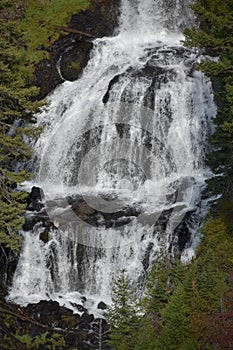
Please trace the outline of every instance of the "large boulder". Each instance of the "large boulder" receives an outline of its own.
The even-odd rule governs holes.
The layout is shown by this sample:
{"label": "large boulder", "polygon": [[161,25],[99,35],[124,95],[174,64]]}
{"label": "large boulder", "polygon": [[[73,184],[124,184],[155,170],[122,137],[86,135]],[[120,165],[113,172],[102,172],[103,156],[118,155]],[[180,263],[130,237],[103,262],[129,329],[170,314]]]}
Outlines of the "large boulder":
{"label": "large boulder", "polygon": [[44,194],[42,189],[38,187],[34,186],[33,186],[29,195],[27,199],[27,208],[25,208],[29,211],[35,211],[39,212],[43,207],[43,205],[41,202],[44,197]]}

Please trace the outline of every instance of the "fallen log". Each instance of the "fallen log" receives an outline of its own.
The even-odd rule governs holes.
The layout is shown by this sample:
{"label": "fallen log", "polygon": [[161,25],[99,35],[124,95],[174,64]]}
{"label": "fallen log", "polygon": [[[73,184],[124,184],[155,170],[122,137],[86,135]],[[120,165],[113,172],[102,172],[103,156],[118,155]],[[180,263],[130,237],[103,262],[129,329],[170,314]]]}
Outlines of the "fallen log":
{"label": "fallen log", "polygon": [[53,28],[56,30],[68,32],[77,34],[85,36],[90,38],[94,38],[94,36],[86,32],[80,31],[69,27],[61,26],[54,26]]}
{"label": "fallen log", "polygon": [[[78,330],[73,330],[60,328],[53,326],[46,325],[39,322],[35,320],[24,312],[23,313],[19,307],[17,313],[16,310],[12,311],[9,309],[7,309],[0,307],[0,313],[6,313],[20,319],[21,320],[28,323],[33,324],[37,326],[47,330],[51,332],[63,333],[68,334],[66,333],[73,334],[77,334],[80,332],[82,332],[82,330],[76,331]],[[0,322],[0,327],[2,330],[2,325]]]}

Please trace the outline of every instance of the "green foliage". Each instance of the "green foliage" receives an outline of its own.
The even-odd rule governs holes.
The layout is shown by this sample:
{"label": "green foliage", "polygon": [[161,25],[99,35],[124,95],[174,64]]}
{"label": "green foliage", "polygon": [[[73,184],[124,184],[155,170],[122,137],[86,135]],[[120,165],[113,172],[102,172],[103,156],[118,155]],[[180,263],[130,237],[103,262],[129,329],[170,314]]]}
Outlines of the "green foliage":
{"label": "green foliage", "polygon": [[166,306],[162,312],[161,323],[161,330],[159,338],[157,344],[156,349],[161,350],[169,349],[170,350],[178,350],[187,348],[187,344],[191,345],[190,349],[196,349],[194,342],[191,338],[190,332],[189,317],[186,296],[183,284],[179,284],[176,288],[173,294],[170,298]]}
{"label": "green foliage", "polygon": [[194,11],[197,15],[201,24],[201,29],[186,29],[185,33],[186,39],[186,45],[198,47],[205,50],[210,55],[217,57],[216,61],[205,61],[200,64],[199,68],[212,78],[215,92],[215,98],[218,108],[218,113],[215,121],[216,125],[216,130],[211,139],[213,150],[209,156],[209,165],[217,176],[213,178],[209,181],[210,186],[214,193],[223,193],[232,199],[233,187],[233,89],[233,35],[233,6],[231,0],[226,1],[210,0],[197,0],[193,7]]}
{"label": "green foliage", "polygon": [[130,283],[129,279],[126,275],[125,270],[122,270],[119,277],[115,282],[115,284],[112,290],[112,306],[108,310],[107,314],[107,318],[111,326],[110,340],[109,343],[114,350],[133,349],[135,344],[135,339],[134,335],[135,329],[138,323],[137,310],[136,300],[130,287]]}
{"label": "green foliage", "polygon": [[16,340],[17,338],[21,343],[25,344],[28,349],[33,350],[40,350],[42,345],[44,350],[48,349],[49,350],[60,350],[65,349],[67,348],[66,343],[63,336],[59,334],[54,334],[50,335],[47,331],[38,336],[31,338],[29,335],[25,334],[21,336],[16,336]]}
{"label": "green foliage", "polygon": [[178,258],[170,259],[166,251],[162,249],[158,254],[153,267],[147,279],[146,290],[146,296],[144,302],[146,306],[146,310],[149,310],[159,314],[162,309],[164,308],[177,285],[182,282],[185,274],[186,266],[182,264]]}
{"label": "green foliage", "polygon": [[33,350],[39,350],[43,348],[43,350],[58,350],[67,349],[67,345],[65,341],[63,336],[59,334],[50,334],[46,332],[34,337],[30,337],[30,335],[26,334],[20,335],[16,334],[11,336],[7,334],[4,337],[4,345],[3,349],[10,350],[16,349]]}
{"label": "green foliage", "polygon": [[[29,178],[29,174],[22,170],[17,172],[11,171],[19,161],[22,164],[27,161],[31,154],[29,147],[25,144],[25,139],[33,134],[33,129],[26,124],[34,122],[33,113],[39,109],[40,103],[32,102],[32,98],[37,93],[37,89],[27,85],[19,69],[20,62],[17,53],[18,42],[21,36],[15,27],[12,20],[8,20],[1,16],[0,21],[1,36],[0,41],[2,49],[0,55],[1,83],[0,84],[0,105],[1,109],[0,116],[0,182],[1,186],[0,191],[0,244],[12,250],[17,250],[19,247],[20,239],[17,234],[24,221],[23,216],[26,204],[26,192],[17,190],[17,185]],[[5,11],[8,11],[8,18],[13,12],[12,4],[15,2],[1,1]]]}
{"label": "green foliage", "polygon": [[25,209],[26,192],[17,190],[17,185],[28,179],[30,175],[22,170],[17,172],[11,171],[19,161],[22,166],[31,156],[31,150],[25,142],[26,139],[36,136],[36,130],[31,127],[34,122],[34,115],[42,104],[34,101],[39,89],[29,85],[25,79],[25,73],[33,72],[35,62],[40,61],[42,51],[36,50],[39,45],[46,46],[59,37],[59,33],[53,29],[57,25],[65,25],[71,14],[87,8],[90,3],[86,0],[71,0],[68,7],[66,1],[56,0],[25,0],[19,3],[15,0],[2,0],[0,7],[0,28],[1,32],[0,43],[1,48],[0,57],[0,69],[1,73],[0,92],[0,180],[1,187],[0,192],[0,207],[1,211],[0,218],[0,244],[15,251],[19,248],[20,240],[17,234],[24,221],[23,216]]}
{"label": "green foliage", "polygon": [[[221,332],[229,326],[233,322],[229,318],[228,313],[231,307],[224,302],[227,298],[226,296],[232,292],[232,282],[230,283],[232,271],[233,255],[232,257],[233,245],[233,238],[226,224],[219,218],[211,218],[205,225],[203,231],[204,235],[203,240],[197,251],[197,258],[193,263],[189,272],[189,278],[192,273],[192,285],[193,297],[188,298],[190,301],[191,325],[196,341],[201,349],[213,349],[211,348],[221,349],[222,337]],[[224,338],[227,339],[227,334]]]}
{"label": "green foliage", "polygon": [[80,67],[80,63],[77,61],[73,61],[69,63],[67,67],[67,69],[72,70],[79,69]]}
{"label": "green foliage", "polygon": [[[184,288],[183,283],[186,271],[186,266],[181,263],[179,259],[175,258],[173,259],[169,258],[165,250],[161,250],[157,257],[152,270],[148,277],[147,289],[147,293],[145,301],[146,305],[146,312],[150,319],[150,327],[147,325],[146,329],[147,339],[150,335],[150,343],[153,343],[152,349],[182,349],[189,339],[191,343],[191,339],[189,336],[189,328],[188,309],[186,305]],[[149,332],[153,324],[153,331]]]}
{"label": "green foliage", "polygon": [[61,32],[54,27],[59,26],[66,26],[71,15],[80,11],[88,8],[90,3],[89,0],[70,0],[68,6],[66,0],[23,0],[24,14],[24,18],[18,22],[18,26],[23,35],[23,42],[26,44],[21,46],[20,51],[22,62],[24,62],[24,71],[27,73],[32,73],[34,68],[34,64],[48,56],[48,52],[44,50],[38,50],[38,48],[45,48],[52,44],[55,40],[59,38]]}
{"label": "green foliage", "polygon": [[[232,344],[233,328],[232,306],[233,286],[233,236],[229,227],[225,222],[225,218],[208,218],[202,230],[202,241],[197,250],[195,259],[185,265],[175,258],[169,258],[163,250],[159,253],[148,279],[146,296],[141,300],[141,306],[144,310],[144,315],[127,325],[127,337],[123,331],[116,333],[117,337],[113,338],[119,346],[114,344],[113,349],[138,350],[187,350],[230,349]],[[115,324],[119,318],[118,313],[119,294],[120,286],[124,286],[122,295],[126,296],[128,291],[129,281],[125,285],[121,279],[120,285],[115,290],[116,301],[113,305],[113,319],[109,318],[110,324]],[[127,297],[124,300],[126,304]]]}
{"label": "green foliage", "polygon": [[147,286],[147,293],[145,301],[149,310],[155,313],[159,312],[160,308],[161,310],[167,302],[171,291],[171,286],[169,277],[171,270],[171,263],[165,251],[161,251],[158,255],[156,259],[153,267],[151,272],[148,277]]}
{"label": "green foliage", "polygon": [[152,320],[145,317],[141,320],[141,321],[139,326],[135,343],[136,343],[135,346],[134,350],[156,350],[157,336],[153,324]]}
{"label": "green foliage", "polygon": [[[67,336],[69,332],[69,325],[66,329],[66,333],[64,328],[62,332],[57,332],[49,326],[45,329],[47,325],[43,325],[43,327],[38,326],[36,321],[24,314],[25,320],[22,320],[22,314],[17,306],[13,307],[8,305],[3,302],[0,302],[0,338],[2,341],[0,346],[1,350],[45,350],[54,350],[71,349],[70,344],[69,346],[70,339],[69,335]],[[77,333],[77,339],[79,339],[79,335]]]}
{"label": "green foliage", "polygon": [[199,248],[198,253],[201,256],[209,260],[211,258],[213,265],[223,271],[227,271],[228,269],[232,268],[233,259],[232,255],[233,249],[233,237],[227,226],[222,218],[212,218],[207,221],[203,229],[204,233],[203,240]]}

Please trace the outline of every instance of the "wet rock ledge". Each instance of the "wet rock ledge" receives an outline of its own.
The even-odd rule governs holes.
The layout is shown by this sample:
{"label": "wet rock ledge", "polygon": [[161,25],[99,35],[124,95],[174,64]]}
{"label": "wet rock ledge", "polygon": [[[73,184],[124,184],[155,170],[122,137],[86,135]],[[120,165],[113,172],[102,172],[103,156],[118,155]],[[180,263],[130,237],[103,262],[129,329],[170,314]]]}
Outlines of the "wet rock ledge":
{"label": "wet rock ledge", "polygon": [[39,46],[37,50],[46,50],[49,54],[49,59],[42,60],[35,68],[35,77],[34,84],[40,88],[38,99],[43,99],[49,93],[59,84],[65,80],[72,81],[76,80],[81,74],[87,64],[93,44],[92,43],[93,39],[113,35],[119,19],[119,6],[120,0],[91,0],[91,5],[89,9],[73,15],[68,23],[67,28],[88,33],[92,36],[90,37],[77,33],[61,34],[60,38],[49,47]]}

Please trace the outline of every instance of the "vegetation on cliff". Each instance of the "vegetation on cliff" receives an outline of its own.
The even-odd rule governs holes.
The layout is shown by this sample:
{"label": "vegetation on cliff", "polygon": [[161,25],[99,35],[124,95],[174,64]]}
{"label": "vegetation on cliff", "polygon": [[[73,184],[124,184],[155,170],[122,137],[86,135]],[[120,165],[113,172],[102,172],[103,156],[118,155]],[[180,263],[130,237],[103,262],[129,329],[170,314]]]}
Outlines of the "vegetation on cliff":
{"label": "vegetation on cliff", "polygon": [[48,57],[49,53],[47,49],[60,35],[61,31],[55,28],[58,26],[65,26],[72,14],[76,13],[89,7],[90,3],[88,0],[69,0],[68,5],[66,0],[61,1],[53,0],[42,0],[38,1],[32,0],[23,0],[22,4],[23,6],[23,15],[20,21],[18,21],[18,28],[22,34],[22,38],[24,45],[21,46],[20,51],[21,56],[24,62],[24,70],[26,74],[33,74],[35,64],[44,58]]}
{"label": "vegetation on cliff", "polygon": [[[25,205],[26,192],[17,190],[17,185],[30,177],[23,169],[23,163],[27,161],[30,156],[30,150],[25,141],[27,138],[32,136],[33,130],[30,126],[34,121],[33,114],[37,109],[40,104],[31,101],[37,92],[36,88],[28,86],[25,81],[20,70],[21,58],[18,51],[20,45],[21,33],[15,28],[13,18],[6,19],[6,13],[13,15],[13,8],[8,1],[1,1],[1,15],[0,22],[1,36],[0,40],[1,48],[0,59],[1,81],[0,102],[1,106],[0,127],[0,165],[1,197],[0,204],[1,208],[0,219],[0,240],[1,248],[6,247],[14,250],[19,248],[19,238],[16,232],[21,228],[23,221],[23,215],[26,204]],[[15,167],[19,161],[21,166]]]}
{"label": "vegetation on cliff", "polygon": [[1,47],[0,60],[1,81],[0,102],[1,106],[0,127],[0,154],[0,170],[1,192],[0,204],[1,208],[0,219],[0,241],[1,249],[8,248],[12,250],[18,249],[20,239],[17,233],[24,221],[23,214],[25,210],[27,194],[19,189],[19,185],[31,176],[24,171],[24,163],[30,158],[31,152],[28,142],[36,134],[36,130],[31,126],[35,121],[34,114],[42,104],[35,101],[39,90],[30,84],[26,78],[28,73],[27,67],[33,68],[35,63],[41,59],[41,53],[38,49],[38,45],[45,46],[58,37],[58,33],[54,30],[53,25],[64,25],[71,14],[88,7],[89,2],[85,0],[70,1],[68,7],[66,1],[34,1],[26,0],[19,2],[15,0],[2,0],[0,6],[0,24],[1,34],[0,43]]}
{"label": "vegetation on cliff", "polygon": [[233,196],[233,145],[232,141],[233,135],[233,44],[233,4],[231,0],[226,1],[208,0],[203,1],[199,0],[192,7],[199,18],[201,24],[200,29],[186,29],[185,33],[186,37],[186,45],[194,46],[198,47],[215,59],[208,61],[203,61],[198,68],[205,72],[212,79],[215,92],[215,98],[218,108],[218,113],[215,121],[216,129],[211,141],[213,147],[213,151],[209,156],[209,164],[216,175],[211,181],[210,185],[214,192],[222,193],[232,200]]}
{"label": "vegetation on cliff", "polygon": [[[38,49],[38,44],[45,45],[59,36],[53,29],[54,24],[64,25],[70,14],[88,6],[88,1],[82,0],[70,1],[68,7],[66,1],[28,1],[2,0],[0,6],[0,71],[1,75],[0,90],[0,222],[0,299],[5,293],[7,270],[11,262],[12,252],[17,251],[20,246],[21,239],[18,233],[24,222],[24,215],[26,204],[27,193],[20,188],[21,183],[30,178],[30,174],[25,171],[24,167],[31,155],[29,144],[31,139],[36,137],[38,131],[33,126],[35,119],[34,115],[43,103],[35,101],[39,90],[30,84],[27,78],[33,71],[34,64],[41,59],[41,53]],[[16,320],[21,316],[17,309],[14,316],[7,306],[0,308],[0,329],[1,349],[40,349],[43,343],[43,349],[58,349],[67,348],[62,334],[49,333],[42,330],[39,335],[34,336],[28,335],[27,323],[17,323]]]}

